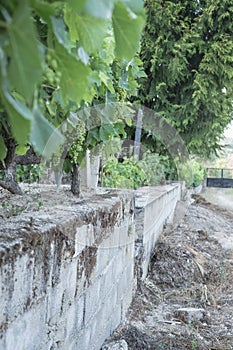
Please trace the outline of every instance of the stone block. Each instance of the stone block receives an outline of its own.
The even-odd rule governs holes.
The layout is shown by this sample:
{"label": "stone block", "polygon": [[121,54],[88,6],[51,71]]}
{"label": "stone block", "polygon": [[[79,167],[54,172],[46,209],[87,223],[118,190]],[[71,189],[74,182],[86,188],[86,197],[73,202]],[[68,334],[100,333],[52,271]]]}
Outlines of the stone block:
{"label": "stone block", "polygon": [[121,340],[110,342],[107,344],[103,346],[101,350],[128,350],[128,346],[127,342],[123,339],[124,340]]}
{"label": "stone block", "polygon": [[186,323],[192,322],[194,321],[198,321],[204,318],[205,314],[205,310],[201,308],[198,308],[189,307],[185,308],[180,308],[175,311],[175,317],[176,317]]}

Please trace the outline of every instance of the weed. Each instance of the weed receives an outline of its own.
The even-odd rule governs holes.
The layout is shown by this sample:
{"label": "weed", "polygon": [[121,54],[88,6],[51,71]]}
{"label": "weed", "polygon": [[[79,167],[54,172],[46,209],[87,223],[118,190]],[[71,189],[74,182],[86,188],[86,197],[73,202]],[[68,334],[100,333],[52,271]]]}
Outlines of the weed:
{"label": "weed", "polygon": [[24,211],[25,211],[26,207],[20,206],[16,204],[10,204],[10,203],[6,201],[2,203],[2,207],[5,213],[6,217],[10,217],[19,215],[20,214]]}
{"label": "weed", "polygon": [[191,350],[196,350],[197,348],[197,342],[194,340],[192,340],[191,343]]}

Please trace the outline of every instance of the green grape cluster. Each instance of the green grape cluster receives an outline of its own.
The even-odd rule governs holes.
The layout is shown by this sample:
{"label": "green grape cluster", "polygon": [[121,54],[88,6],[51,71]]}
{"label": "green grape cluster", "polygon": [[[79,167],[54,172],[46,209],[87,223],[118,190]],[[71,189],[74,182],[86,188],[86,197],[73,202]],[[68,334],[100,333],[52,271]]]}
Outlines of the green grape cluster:
{"label": "green grape cluster", "polygon": [[84,122],[79,122],[78,125],[75,130],[75,140],[72,144],[69,150],[68,155],[71,161],[71,163],[80,163],[80,157],[82,156],[84,149],[84,143],[86,135],[86,131],[85,124]]}
{"label": "green grape cluster", "polygon": [[127,99],[127,90],[124,89],[119,87],[117,87],[115,88],[116,100],[119,102],[125,102]]}
{"label": "green grape cluster", "polygon": [[47,84],[54,86],[59,86],[61,77],[61,73],[58,69],[58,63],[56,59],[53,55],[49,54],[47,54],[46,57],[47,66],[45,70],[45,80]]}

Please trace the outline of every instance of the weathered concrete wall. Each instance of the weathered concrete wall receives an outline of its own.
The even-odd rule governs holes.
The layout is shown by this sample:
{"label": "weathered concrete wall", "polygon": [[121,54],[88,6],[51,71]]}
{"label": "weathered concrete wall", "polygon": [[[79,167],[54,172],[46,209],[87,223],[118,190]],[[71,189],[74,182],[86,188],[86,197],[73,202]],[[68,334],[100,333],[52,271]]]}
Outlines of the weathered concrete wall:
{"label": "weathered concrete wall", "polygon": [[[0,253],[0,281],[1,285],[0,306],[0,349],[9,350],[46,350],[59,349],[82,350],[98,350],[106,339],[124,318],[131,301],[136,284],[136,278],[145,278],[151,252],[165,222],[171,219],[174,211],[175,204],[179,197],[179,184],[153,189],[142,189],[137,192],[135,212],[133,193],[109,193],[102,196],[93,196],[82,205],[62,206],[58,206],[52,216],[42,213],[32,220],[29,215],[20,220],[16,216],[14,229],[10,225],[0,229],[1,248]],[[137,235],[135,231],[135,223],[137,228]]]}
{"label": "weathered concrete wall", "polygon": [[156,243],[162,231],[165,224],[172,222],[175,209],[177,203],[181,198],[181,184],[177,183],[165,186],[145,187],[137,190],[135,203],[136,211],[135,219],[136,229],[136,258],[138,267],[137,274],[139,279],[143,279],[146,277],[151,255],[154,249]]}
{"label": "weathered concrete wall", "polygon": [[134,279],[133,273],[134,259],[134,224],[132,220],[132,195],[112,197],[108,195],[104,199],[95,197],[85,205],[72,207],[57,209],[52,218],[45,215],[38,217],[33,227],[26,226],[27,218],[22,223],[18,222],[14,230],[10,229],[6,232],[1,232],[2,242],[1,255],[1,273],[0,318],[1,330],[0,349],[8,350],[57,349],[75,349],[84,350],[99,349],[104,340],[111,333],[124,317],[131,301]]}

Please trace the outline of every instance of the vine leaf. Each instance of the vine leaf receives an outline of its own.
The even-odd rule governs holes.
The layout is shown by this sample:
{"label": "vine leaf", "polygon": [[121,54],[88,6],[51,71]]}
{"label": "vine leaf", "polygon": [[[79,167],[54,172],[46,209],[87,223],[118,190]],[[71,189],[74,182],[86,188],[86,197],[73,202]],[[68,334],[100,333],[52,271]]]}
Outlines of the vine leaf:
{"label": "vine leaf", "polygon": [[36,0],[31,0],[31,5],[35,11],[45,22],[49,24],[50,22],[51,16],[55,16],[56,12],[55,9],[52,4],[50,4],[44,1],[43,2]]}
{"label": "vine leaf", "polygon": [[86,0],[78,0],[80,1],[74,0],[68,0],[67,2],[74,12],[82,12],[85,6]]}
{"label": "vine leaf", "polygon": [[38,46],[29,6],[25,0],[19,2],[19,4],[14,13],[12,20],[7,26],[10,39],[11,59],[9,67],[9,80],[12,88],[17,90],[20,94],[21,93],[30,103],[34,93],[36,85],[39,81],[42,73],[42,57]]}
{"label": "vine leaf", "polygon": [[15,99],[6,91],[4,91],[4,95],[3,99],[5,107],[9,116],[12,133],[15,138],[20,145],[27,143],[29,141],[30,129],[30,123],[32,119],[31,111],[22,103],[19,101]]}
{"label": "vine leaf", "polygon": [[60,86],[61,86],[62,95],[65,101],[71,100],[78,103],[82,100],[85,95],[88,84],[88,77],[91,71],[88,67],[67,52],[65,48],[58,44],[56,50],[57,57],[58,61],[58,69],[60,70],[61,74]]}
{"label": "vine leaf", "polygon": [[71,35],[71,39],[75,42],[77,40],[79,41],[79,45],[84,48],[84,50],[91,54],[101,47],[103,40],[106,35],[107,27],[107,21],[103,19],[95,18],[88,15],[81,16],[76,14],[72,9],[67,6],[66,8],[65,17],[66,23],[70,30]]}
{"label": "vine leaf", "polygon": [[66,30],[66,27],[64,22],[63,19],[57,18],[55,17],[51,17],[51,19],[53,31],[58,42],[63,46],[69,51],[72,47],[73,46],[71,42],[70,41],[69,34]]}
{"label": "vine leaf", "polygon": [[129,10],[123,3],[117,2],[115,5],[112,18],[113,22],[113,26],[116,45],[116,56],[120,59],[126,59],[131,60],[139,47],[140,36],[142,29],[144,25],[144,15],[137,15]]}
{"label": "vine leaf", "polygon": [[99,130],[99,132],[100,138],[102,142],[105,142],[111,139],[112,135],[113,136],[115,132],[113,125],[109,124],[105,124],[107,125],[102,125]]}
{"label": "vine leaf", "polygon": [[104,72],[100,71],[99,73],[99,77],[103,83],[113,95],[115,92],[114,88],[110,79]]}
{"label": "vine leaf", "polygon": [[[42,154],[46,151],[46,155],[52,153],[63,143],[64,139],[64,138],[61,133],[50,124],[48,120],[44,117],[38,107],[36,106],[33,110],[33,117],[31,125],[31,141],[33,146],[35,150]],[[49,140],[49,148],[47,145]]]}
{"label": "vine leaf", "polygon": [[94,17],[105,19],[110,19],[112,15],[113,8],[115,0],[97,0],[99,1],[93,0],[87,0],[86,2],[85,9],[85,13],[86,13]]}

